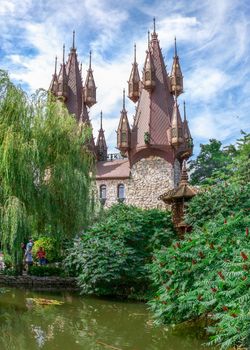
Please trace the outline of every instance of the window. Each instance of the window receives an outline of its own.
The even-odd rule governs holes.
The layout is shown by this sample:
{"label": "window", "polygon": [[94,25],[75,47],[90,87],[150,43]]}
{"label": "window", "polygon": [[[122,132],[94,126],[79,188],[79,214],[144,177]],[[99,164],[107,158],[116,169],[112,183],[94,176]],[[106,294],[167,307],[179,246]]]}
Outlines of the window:
{"label": "window", "polygon": [[117,196],[119,201],[123,201],[125,198],[125,188],[124,184],[119,184],[117,188]]}
{"label": "window", "polygon": [[100,188],[100,199],[105,200],[106,198],[106,185],[101,185]]}
{"label": "window", "polygon": [[122,131],[121,139],[122,143],[126,143],[127,141],[127,135],[126,131]]}

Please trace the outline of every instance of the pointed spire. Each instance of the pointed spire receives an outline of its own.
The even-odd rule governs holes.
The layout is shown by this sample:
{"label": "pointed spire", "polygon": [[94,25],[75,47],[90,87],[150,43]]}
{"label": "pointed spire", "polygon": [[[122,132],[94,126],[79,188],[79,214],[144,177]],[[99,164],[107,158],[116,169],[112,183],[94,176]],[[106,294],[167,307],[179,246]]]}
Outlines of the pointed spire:
{"label": "pointed spire", "polygon": [[89,56],[89,68],[91,71],[91,66],[92,56],[92,52],[90,49]]}
{"label": "pointed spire", "polygon": [[193,142],[192,137],[190,132],[186,115],[186,105],[184,100],[184,114],[183,129],[183,133],[184,139],[186,146],[186,147],[189,151],[190,154],[188,155],[192,155],[193,147]]}
{"label": "pointed spire", "polygon": [[107,146],[105,138],[105,136],[102,124],[103,117],[102,110],[100,113],[100,127],[97,140],[96,147],[97,159],[100,161],[106,161],[107,159]]}
{"label": "pointed spire", "polygon": [[100,130],[102,130],[103,129],[102,124],[102,117],[103,119],[102,115],[102,111],[101,110],[100,117]]}
{"label": "pointed spire", "polygon": [[148,50],[150,50],[150,32],[148,29]]}
{"label": "pointed spire", "polygon": [[57,75],[57,56],[55,56],[55,67],[54,74]]}
{"label": "pointed spire", "polygon": [[130,75],[130,77],[128,83],[128,96],[133,102],[137,102],[139,98],[140,90],[140,77],[138,69],[138,65],[136,61],[136,44],[134,44],[134,62],[132,65],[132,69]]}
{"label": "pointed spire", "polygon": [[67,77],[65,63],[65,45],[63,45],[63,62],[61,66],[60,72],[58,78],[58,92],[57,96],[64,101],[67,99],[68,95],[67,81]]}
{"label": "pointed spire", "polygon": [[153,21],[153,34],[156,34],[156,21],[154,16]]}
{"label": "pointed spire", "polygon": [[173,94],[177,93],[177,97],[178,96],[182,93],[183,93],[183,76],[182,74],[178,56],[177,51],[176,37],[175,36],[174,51],[174,55],[173,62],[170,79],[171,89],[171,93]]}
{"label": "pointed spire", "polygon": [[65,63],[65,44],[63,44],[63,66]]}
{"label": "pointed spire", "polygon": [[75,50],[75,30],[73,30],[73,36],[72,45],[72,49]]}
{"label": "pointed spire", "polygon": [[179,56],[177,54],[177,48],[176,37],[174,38],[175,44],[174,43],[175,48],[174,53],[175,51],[175,57]]}
{"label": "pointed spire", "polygon": [[57,68],[57,56],[55,56],[55,63],[54,74],[52,76],[51,85],[50,83],[49,91],[55,95],[56,97],[58,90],[58,85]]}
{"label": "pointed spire", "polygon": [[171,142],[174,147],[177,147],[184,142],[183,137],[183,131],[182,122],[181,118],[177,101],[177,94],[175,94],[175,101],[174,105],[173,110],[171,125]]}
{"label": "pointed spire", "polygon": [[[150,48],[150,40],[148,43],[149,45],[143,71],[143,88],[150,92],[154,89],[155,85],[155,70],[153,65],[152,56]],[[148,33],[149,35],[149,32]],[[149,38],[148,39],[149,41]]]}
{"label": "pointed spire", "polygon": [[90,50],[89,57],[89,68],[87,71],[87,75],[84,87],[84,101],[86,105],[90,108],[92,106],[97,102],[96,99],[96,87],[93,75],[93,71],[91,66],[92,62],[92,53]]}
{"label": "pointed spire", "polygon": [[127,110],[125,108],[125,89],[123,89],[123,111]]}
{"label": "pointed spire", "polygon": [[125,110],[125,89],[123,89],[123,108],[121,112],[120,119],[117,132],[117,147],[121,152],[122,155],[124,155],[129,151],[130,147],[131,132],[128,120],[126,108]]}

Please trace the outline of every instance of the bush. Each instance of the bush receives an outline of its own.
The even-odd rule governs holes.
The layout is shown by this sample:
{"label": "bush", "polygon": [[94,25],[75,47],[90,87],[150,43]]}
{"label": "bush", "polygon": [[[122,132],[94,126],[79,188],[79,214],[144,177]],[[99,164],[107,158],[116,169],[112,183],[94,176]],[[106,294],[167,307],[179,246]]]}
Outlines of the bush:
{"label": "bush", "polygon": [[202,317],[206,319],[208,324],[207,330],[211,337],[210,345],[220,344],[222,349],[240,345],[249,346],[250,328],[249,306],[250,302],[250,279],[249,275],[250,265],[250,237],[248,233],[248,228],[250,224],[250,217],[246,210],[241,210],[238,214],[234,214],[225,219],[224,215],[220,215],[209,221],[201,228],[196,227],[194,231],[182,241],[174,241],[171,247],[162,250],[155,254],[153,263],[150,268],[153,282],[157,291],[154,298],[150,303],[152,309],[158,321],[169,324],[178,323],[189,320],[194,320]]}
{"label": "bush", "polygon": [[46,258],[48,261],[49,262],[53,262],[60,261],[61,259],[61,253],[58,247],[58,244],[55,238],[44,236],[46,237],[41,237],[37,240],[34,243],[34,245],[32,250],[33,254],[33,256],[36,260],[36,255],[40,247],[44,248],[46,253]]}
{"label": "bush", "polygon": [[105,211],[100,221],[83,233],[79,239],[75,240],[74,245],[68,252],[68,256],[65,261],[65,266],[70,270],[74,269],[78,275],[78,280],[82,293],[88,294],[105,295],[117,295],[125,297],[130,296],[139,297],[143,295],[148,291],[149,285],[148,269],[147,265],[151,260],[154,249],[157,249],[163,245],[169,245],[174,235],[170,216],[169,212],[157,210],[144,210],[122,204],[118,204]]}
{"label": "bush", "polygon": [[37,276],[41,277],[48,276],[54,276],[65,277],[66,275],[64,269],[58,267],[46,266],[31,266],[29,269],[29,275]]}

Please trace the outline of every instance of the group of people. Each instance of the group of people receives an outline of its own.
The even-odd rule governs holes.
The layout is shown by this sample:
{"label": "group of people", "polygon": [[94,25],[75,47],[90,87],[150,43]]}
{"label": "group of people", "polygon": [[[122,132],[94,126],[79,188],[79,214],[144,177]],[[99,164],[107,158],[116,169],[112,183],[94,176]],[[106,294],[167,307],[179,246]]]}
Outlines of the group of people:
{"label": "group of people", "polygon": [[[23,257],[25,265],[28,268],[33,265],[33,253],[32,251],[34,243],[32,239],[30,239],[28,243],[26,245],[23,243],[21,243],[21,248],[23,252]],[[43,247],[39,247],[38,252],[37,250],[36,256],[38,260],[40,265],[46,265],[47,261],[46,257],[46,253]]]}

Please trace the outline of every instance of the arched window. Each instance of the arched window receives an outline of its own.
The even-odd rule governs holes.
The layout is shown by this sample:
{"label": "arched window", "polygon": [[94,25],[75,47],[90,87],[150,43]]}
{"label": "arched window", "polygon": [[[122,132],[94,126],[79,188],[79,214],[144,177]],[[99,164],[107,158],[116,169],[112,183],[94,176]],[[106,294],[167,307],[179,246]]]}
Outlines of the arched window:
{"label": "arched window", "polygon": [[106,185],[101,185],[100,188],[100,194],[99,192],[100,196],[100,199],[105,200],[106,198]]}
{"label": "arched window", "polygon": [[123,201],[125,198],[125,188],[124,184],[119,184],[117,188],[117,196],[119,201]]}

